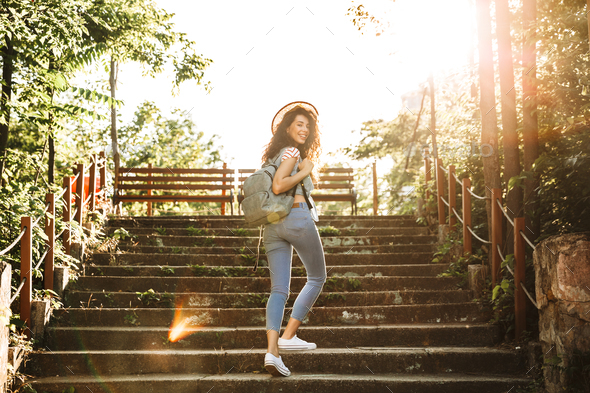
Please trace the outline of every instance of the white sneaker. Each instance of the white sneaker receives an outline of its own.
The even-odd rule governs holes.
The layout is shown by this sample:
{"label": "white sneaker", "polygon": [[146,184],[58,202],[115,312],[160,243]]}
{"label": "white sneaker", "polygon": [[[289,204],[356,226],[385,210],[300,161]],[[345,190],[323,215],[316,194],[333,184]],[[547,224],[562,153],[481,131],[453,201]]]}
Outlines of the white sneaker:
{"label": "white sneaker", "polygon": [[289,369],[285,366],[280,355],[277,359],[272,353],[266,353],[264,363],[267,371],[274,376],[289,376],[291,373]]}
{"label": "white sneaker", "polygon": [[278,348],[284,350],[310,350],[318,348],[315,343],[310,343],[301,339],[294,335],[294,337],[290,339],[286,339],[280,338],[278,340]]}

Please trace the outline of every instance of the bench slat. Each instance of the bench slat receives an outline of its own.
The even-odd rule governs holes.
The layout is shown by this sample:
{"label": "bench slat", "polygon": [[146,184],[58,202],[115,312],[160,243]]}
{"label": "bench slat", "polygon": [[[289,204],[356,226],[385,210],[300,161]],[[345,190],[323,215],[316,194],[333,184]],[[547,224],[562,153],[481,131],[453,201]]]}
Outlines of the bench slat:
{"label": "bench slat", "polygon": [[328,183],[328,184],[321,183],[314,186],[314,189],[318,190],[319,189],[350,189],[354,188],[354,184],[342,183],[332,184]]}
{"label": "bench slat", "polygon": [[233,177],[217,177],[213,176],[207,177],[183,176],[121,176],[119,179],[120,182],[136,182],[141,181],[145,182],[148,181],[171,182],[233,182]]}
{"label": "bench slat", "polygon": [[320,176],[320,181],[354,181],[354,176]]}
{"label": "bench slat", "polygon": [[198,169],[176,168],[119,168],[119,174],[123,175],[127,173],[139,173],[168,174],[230,174],[234,174],[235,169]]}
{"label": "bench slat", "polygon": [[230,190],[234,188],[233,185],[222,185],[208,184],[204,185],[190,184],[173,184],[169,185],[159,184],[125,184],[119,186],[119,189],[124,190],[187,190]]}
{"label": "bench slat", "polygon": [[216,195],[218,196],[208,195],[154,195],[150,196],[146,195],[120,195],[116,197],[117,201],[126,202],[232,202],[232,198],[229,196]]}

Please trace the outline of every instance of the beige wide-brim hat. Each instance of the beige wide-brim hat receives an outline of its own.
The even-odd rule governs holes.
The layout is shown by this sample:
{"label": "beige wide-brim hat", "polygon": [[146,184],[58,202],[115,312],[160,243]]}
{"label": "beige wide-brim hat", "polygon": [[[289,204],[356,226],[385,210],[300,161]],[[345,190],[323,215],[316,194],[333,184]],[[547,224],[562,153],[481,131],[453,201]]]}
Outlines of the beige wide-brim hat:
{"label": "beige wide-brim hat", "polygon": [[298,106],[310,111],[315,114],[317,120],[319,114],[316,108],[311,104],[307,102],[301,101],[295,101],[286,105],[279,110],[274,117],[271,126],[271,130],[274,135],[279,125],[283,119],[286,113]]}

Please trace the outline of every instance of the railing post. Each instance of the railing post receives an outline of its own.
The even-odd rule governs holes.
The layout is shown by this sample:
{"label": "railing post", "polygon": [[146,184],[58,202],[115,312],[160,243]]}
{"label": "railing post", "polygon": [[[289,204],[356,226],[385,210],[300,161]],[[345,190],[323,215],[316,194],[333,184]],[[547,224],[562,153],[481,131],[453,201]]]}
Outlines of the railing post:
{"label": "railing post", "polygon": [[[429,184],[428,183],[431,179],[431,166],[429,153],[427,148],[425,151],[424,165],[425,163],[425,180],[427,186]],[[426,200],[428,201],[430,196],[430,192],[427,188],[426,193]]]}
{"label": "railing post", "polygon": [[90,197],[89,206],[89,211],[93,212],[95,209],[95,204],[96,200],[95,196],[96,190],[96,185],[97,163],[97,155],[93,153],[92,158],[92,163],[90,167],[89,174],[89,193]]}
{"label": "railing post", "polygon": [[71,210],[72,206],[71,201],[71,177],[66,175],[63,179],[63,186],[66,190],[63,196],[64,201],[64,205],[62,213],[63,217],[63,221],[66,226],[63,233],[63,240],[64,250],[67,255],[71,255],[71,236],[70,232]]}
{"label": "railing post", "polygon": [[377,177],[376,162],[373,162],[372,166],[373,176],[373,215],[376,216],[378,215],[378,196]]}
{"label": "railing post", "polygon": [[[95,212],[95,201],[96,183],[97,161],[97,156],[98,155],[94,154],[90,157],[92,158],[92,163],[89,170],[89,197],[90,197],[88,210],[91,212]],[[90,222],[90,228],[91,232],[94,228],[94,225],[92,221],[88,221]]]}
{"label": "railing post", "polygon": [[501,260],[498,247],[502,248],[502,212],[497,200],[502,204],[502,198],[501,194],[502,190],[499,188],[494,188],[492,191],[492,201],[491,199],[492,207],[491,217],[492,223],[492,241],[491,245],[492,249],[492,284],[493,288],[497,284],[500,272]]}
{"label": "railing post", "polygon": [[436,177],[437,189],[437,195],[438,217],[439,225],[443,225],[446,223],[445,218],[445,209],[444,211],[445,206],[442,200],[444,193],[444,175],[442,167],[442,160],[437,158],[435,160]]}
{"label": "railing post", "polygon": [[463,245],[464,253],[472,254],[472,239],[468,227],[471,228],[471,195],[469,191],[471,186],[471,182],[469,178],[462,178],[462,208],[463,230]]}
{"label": "railing post", "polygon": [[[226,213],[226,204],[227,203],[223,202],[221,204],[221,215],[225,215]],[[227,169],[227,163],[224,162],[223,164],[223,168],[224,170]],[[224,188],[222,191],[222,196],[226,196],[226,191]],[[224,178],[226,178],[226,174],[224,172],[222,176]],[[223,180],[222,185],[225,186],[226,184],[225,180],[224,182]]]}
{"label": "railing post", "polygon": [[454,231],[457,220],[453,210],[454,208],[456,211],[456,185],[454,177],[455,171],[455,165],[449,165],[448,174],[448,185],[449,219],[449,230]]}
{"label": "railing post", "polygon": [[53,281],[54,259],[55,235],[55,193],[50,193],[46,195],[46,200],[50,205],[45,220],[45,233],[48,238],[46,242],[48,249],[45,259],[44,268],[44,288],[47,289],[53,290]]}
{"label": "railing post", "polygon": [[[102,164],[101,164],[99,176],[100,178],[100,191],[105,190],[106,186],[106,156],[104,151],[100,151],[100,160]],[[102,200],[106,200],[106,191],[103,191],[102,196]]]}
{"label": "railing post", "polygon": [[[147,216],[151,217],[153,213],[152,208],[152,203],[153,202],[149,201],[147,203]],[[150,189],[147,190],[147,195],[150,196],[152,196],[152,190]],[[148,163],[148,169],[152,169],[153,166],[152,163]],[[147,183],[148,185],[152,185],[154,183],[150,180],[148,180]],[[152,177],[152,173],[150,170],[148,173],[148,177],[150,178]]]}
{"label": "railing post", "polygon": [[514,278],[515,290],[514,297],[515,295],[515,337],[518,341],[521,338],[522,334],[526,328],[526,300],[524,291],[520,284],[521,282],[525,285],[525,243],[520,233],[525,231],[525,217],[514,217],[514,255],[515,259],[514,270],[515,274]]}
{"label": "railing post", "polygon": [[74,218],[80,226],[82,225],[84,208],[84,182],[85,170],[85,166],[82,162],[82,164],[77,164],[76,174],[80,173],[79,174],[76,185],[76,192],[75,201],[77,209],[76,214]]}
{"label": "railing post", "polygon": [[[25,282],[20,293],[20,319],[30,327],[31,298],[32,262],[32,217],[21,217],[21,231],[26,227],[25,233],[21,239],[21,263],[20,267],[21,271],[21,283],[24,278]],[[30,337],[30,330],[27,331],[27,336]]]}

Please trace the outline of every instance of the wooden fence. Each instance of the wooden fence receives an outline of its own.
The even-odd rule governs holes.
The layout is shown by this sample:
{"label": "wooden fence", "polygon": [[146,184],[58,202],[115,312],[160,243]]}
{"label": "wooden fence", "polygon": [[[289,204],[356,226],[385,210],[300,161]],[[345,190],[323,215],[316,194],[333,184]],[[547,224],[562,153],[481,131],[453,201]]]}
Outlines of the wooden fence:
{"label": "wooden fence", "polygon": [[[472,236],[483,243],[491,246],[492,259],[491,264],[492,288],[498,282],[501,271],[501,264],[505,259],[502,253],[503,231],[503,215],[514,228],[514,271],[510,266],[506,265],[507,270],[514,276],[515,288],[515,335],[518,340],[526,328],[526,297],[528,297],[534,306],[538,308],[534,299],[525,287],[525,242],[534,250],[536,246],[525,236],[525,217],[510,218],[502,204],[502,191],[499,187],[490,190],[492,196],[490,197],[476,195],[471,189],[471,181],[469,177],[459,180],[455,172],[455,166],[451,165],[445,168],[441,159],[435,159],[435,164],[437,199],[437,210],[439,226],[446,222],[447,209],[449,217],[449,228],[453,231],[458,219],[462,225],[463,249],[464,253],[472,253]],[[485,240],[475,234],[472,228],[471,201],[472,197],[483,200],[491,200],[491,240]],[[431,180],[430,157],[425,157],[425,177],[427,183]],[[457,213],[457,201],[456,190],[457,186],[462,189],[462,204],[461,213]],[[445,200],[445,181],[448,186],[448,196]]]}
{"label": "wooden fence", "polygon": [[[98,155],[92,155],[92,162],[88,171],[89,177],[88,197],[84,200],[85,180],[86,168],[84,164],[77,164],[74,170],[74,180],[69,176],[63,177],[63,190],[58,194],[50,193],[46,194],[46,202],[44,212],[38,217],[25,216],[21,217],[21,232],[11,245],[0,252],[0,256],[6,254],[20,242],[21,276],[20,284],[10,300],[11,305],[20,293],[20,319],[28,325],[30,320],[32,293],[32,271],[38,269],[44,263],[44,269],[43,280],[45,289],[53,290],[55,243],[56,238],[62,237],[62,244],[65,254],[71,255],[71,223],[72,219],[82,226],[86,208],[90,212],[96,211],[97,198],[105,199],[106,179],[106,159],[103,151]],[[46,236],[44,253],[34,265],[32,256],[33,246],[33,230],[42,220]],[[62,220],[66,225],[60,233],[55,234],[55,212],[56,202],[63,198]],[[100,183],[100,191],[96,191],[96,183],[98,175]],[[72,213],[72,195],[74,199],[75,209]],[[75,183],[76,192],[72,194],[72,187]],[[30,329],[26,334],[30,336]]]}

